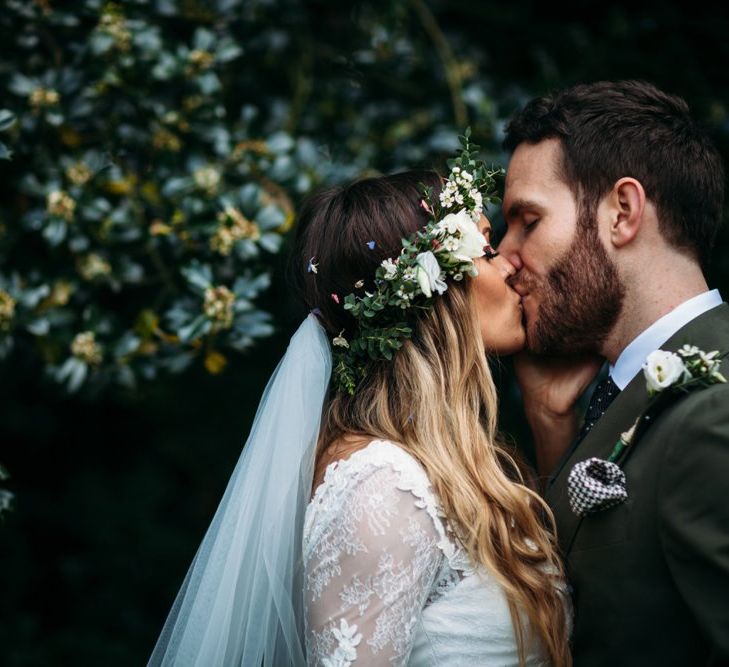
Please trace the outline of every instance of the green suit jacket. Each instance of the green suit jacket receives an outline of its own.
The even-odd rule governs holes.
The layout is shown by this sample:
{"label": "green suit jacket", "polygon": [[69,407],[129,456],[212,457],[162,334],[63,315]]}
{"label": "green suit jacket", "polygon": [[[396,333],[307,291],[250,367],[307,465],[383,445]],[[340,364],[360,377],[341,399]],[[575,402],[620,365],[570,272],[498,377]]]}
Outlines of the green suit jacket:
{"label": "green suit jacket", "polygon": [[[576,667],[627,666],[695,667],[729,664],[729,383],[694,390],[673,402],[631,446],[621,462],[627,481],[628,500],[622,504],[581,519],[570,510],[567,495],[567,477],[574,464],[594,456],[608,458],[621,432],[627,430],[649,402],[642,372],[623,390],[587,436],[554,472],[546,497],[555,514],[559,538],[573,592],[575,615],[573,653]],[[660,348],[675,351],[687,342],[707,351],[729,351],[729,305],[723,304],[694,319]],[[729,359],[724,361],[721,371],[729,378]]]}

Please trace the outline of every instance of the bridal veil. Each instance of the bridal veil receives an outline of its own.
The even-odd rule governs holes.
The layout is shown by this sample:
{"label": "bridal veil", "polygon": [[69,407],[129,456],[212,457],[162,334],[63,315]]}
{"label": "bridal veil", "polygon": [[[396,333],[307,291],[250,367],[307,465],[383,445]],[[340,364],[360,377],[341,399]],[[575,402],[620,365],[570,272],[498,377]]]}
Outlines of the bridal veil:
{"label": "bridal veil", "polygon": [[248,439],[219,506],[179,592],[149,662],[149,666],[246,666],[305,665],[303,614],[303,569],[301,542],[304,514],[310,497],[316,447],[323,404],[327,394],[331,371],[331,350],[324,330],[313,313],[302,323],[266,387]]}

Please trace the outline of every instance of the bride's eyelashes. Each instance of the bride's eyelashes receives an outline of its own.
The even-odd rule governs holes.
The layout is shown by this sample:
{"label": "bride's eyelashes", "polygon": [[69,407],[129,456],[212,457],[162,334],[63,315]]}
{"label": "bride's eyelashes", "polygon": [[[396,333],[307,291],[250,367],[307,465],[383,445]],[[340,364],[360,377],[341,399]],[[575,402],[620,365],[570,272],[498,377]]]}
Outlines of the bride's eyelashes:
{"label": "bride's eyelashes", "polygon": [[499,252],[493,248],[490,242],[487,242],[483,249],[484,251],[484,256],[487,261],[493,259],[499,255]]}

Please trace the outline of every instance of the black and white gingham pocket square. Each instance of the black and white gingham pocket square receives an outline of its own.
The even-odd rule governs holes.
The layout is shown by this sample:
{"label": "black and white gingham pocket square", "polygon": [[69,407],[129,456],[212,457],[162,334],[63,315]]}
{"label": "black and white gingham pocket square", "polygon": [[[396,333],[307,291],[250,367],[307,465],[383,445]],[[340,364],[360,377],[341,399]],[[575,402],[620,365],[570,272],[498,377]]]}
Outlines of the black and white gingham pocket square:
{"label": "black and white gingham pocket square", "polygon": [[596,512],[601,511],[624,502],[627,498],[625,473],[617,464],[599,458],[594,457],[576,464],[572,469],[568,478],[568,497],[571,508],[576,514],[583,517]]}

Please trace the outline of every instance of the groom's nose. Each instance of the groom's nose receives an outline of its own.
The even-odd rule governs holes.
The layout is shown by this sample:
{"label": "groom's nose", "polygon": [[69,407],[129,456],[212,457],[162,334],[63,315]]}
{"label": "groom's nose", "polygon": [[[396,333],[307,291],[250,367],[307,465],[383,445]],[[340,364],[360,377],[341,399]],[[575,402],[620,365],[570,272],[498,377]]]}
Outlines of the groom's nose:
{"label": "groom's nose", "polygon": [[502,274],[505,280],[507,281],[516,274],[517,270],[513,264],[502,253],[498,253],[500,254],[493,260],[495,264]]}
{"label": "groom's nose", "polygon": [[517,272],[522,268],[523,263],[516,247],[514,243],[510,241],[510,235],[507,233],[499,244],[498,249],[500,255],[504,258],[514,267],[514,271]]}

